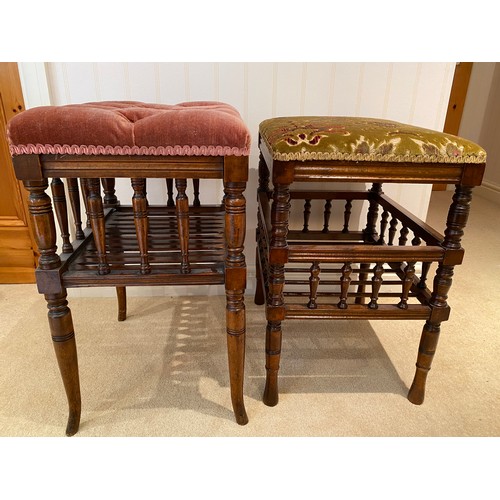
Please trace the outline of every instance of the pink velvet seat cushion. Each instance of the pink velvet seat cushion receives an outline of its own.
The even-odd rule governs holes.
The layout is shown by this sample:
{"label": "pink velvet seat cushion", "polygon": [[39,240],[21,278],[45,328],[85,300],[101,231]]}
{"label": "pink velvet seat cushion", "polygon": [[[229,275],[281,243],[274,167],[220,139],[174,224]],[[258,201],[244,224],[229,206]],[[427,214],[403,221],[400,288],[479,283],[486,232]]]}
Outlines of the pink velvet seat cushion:
{"label": "pink velvet seat cushion", "polygon": [[8,124],[7,131],[11,154],[75,154],[94,155],[98,154],[139,155],[182,155],[205,156],[250,155],[250,134],[238,111],[226,103],[205,101],[180,103],[175,105],[153,104],[131,101],[105,101],[59,106],[45,106],[30,109],[12,118]]}

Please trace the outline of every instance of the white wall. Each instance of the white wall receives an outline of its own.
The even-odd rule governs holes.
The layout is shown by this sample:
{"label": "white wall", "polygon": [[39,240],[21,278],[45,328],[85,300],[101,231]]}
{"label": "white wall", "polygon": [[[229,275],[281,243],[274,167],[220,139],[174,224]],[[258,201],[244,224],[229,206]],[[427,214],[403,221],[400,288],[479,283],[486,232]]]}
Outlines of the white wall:
{"label": "white wall", "polygon": [[[47,85],[51,103],[55,105],[102,100],[138,100],[148,102],[174,103],[192,100],[220,100],[236,106],[250,130],[253,140],[250,161],[250,179],[246,193],[248,206],[246,254],[251,276],[253,271],[254,231],[256,220],[256,196],[258,156],[257,145],[258,125],[263,119],[281,115],[342,115],[365,116],[390,119],[439,130],[443,128],[454,71],[454,63],[198,63],[46,63]],[[431,187],[415,185],[390,185],[384,190],[421,218],[426,217]],[[148,189],[152,203],[161,202],[165,197],[162,180],[155,180],[156,185]],[[203,202],[219,201],[222,196],[222,189],[211,182],[208,194],[201,189]],[[117,194],[123,203],[128,201],[131,195],[129,182],[122,180],[117,185]],[[25,70],[20,68],[29,81],[29,67]],[[36,102],[28,96],[27,103]],[[253,287],[252,279],[248,284]]]}
{"label": "white wall", "polygon": [[475,62],[472,67],[468,88],[459,130],[459,135],[465,138],[473,141],[479,143],[482,128],[495,69],[496,63],[492,62],[485,63]]}
{"label": "white wall", "polygon": [[484,180],[487,184],[492,184],[500,194],[500,122],[499,118],[500,114],[500,64],[495,62],[495,69],[491,84],[491,89],[489,94],[479,141],[487,151],[488,155],[488,163],[485,171]]}
{"label": "white wall", "polygon": [[459,135],[474,141],[481,145],[487,151],[487,162],[482,184],[483,185],[475,189],[475,193],[480,195],[500,204],[500,122],[498,118],[500,111],[500,63],[490,62],[475,62],[473,66],[460,127]]}

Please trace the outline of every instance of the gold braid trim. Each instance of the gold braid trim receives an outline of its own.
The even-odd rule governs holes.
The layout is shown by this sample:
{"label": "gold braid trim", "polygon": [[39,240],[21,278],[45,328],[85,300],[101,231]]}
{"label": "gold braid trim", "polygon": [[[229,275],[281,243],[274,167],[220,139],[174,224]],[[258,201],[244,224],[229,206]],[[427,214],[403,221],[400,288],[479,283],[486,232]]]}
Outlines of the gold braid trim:
{"label": "gold braid trim", "polygon": [[306,151],[290,153],[281,153],[273,151],[268,145],[269,149],[272,153],[273,160],[284,161],[308,161],[315,160],[332,161],[336,160],[349,161],[383,162],[408,163],[441,163],[464,164],[484,164],[486,161],[486,153],[482,153],[470,155],[463,155],[455,157],[451,157],[439,155],[415,155],[409,154],[403,155],[385,154],[378,154],[346,153],[334,152],[310,152]]}

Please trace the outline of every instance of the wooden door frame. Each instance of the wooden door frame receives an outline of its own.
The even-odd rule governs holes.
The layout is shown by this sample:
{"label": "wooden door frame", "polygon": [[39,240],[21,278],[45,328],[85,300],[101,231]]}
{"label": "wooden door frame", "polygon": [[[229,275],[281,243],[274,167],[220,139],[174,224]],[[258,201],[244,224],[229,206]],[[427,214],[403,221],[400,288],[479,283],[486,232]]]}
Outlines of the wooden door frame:
{"label": "wooden door frame", "polygon": [[[469,83],[473,65],[473,62],[457,62],[456,65],[452,85],[443,132],[458,136]],[[432,186],[434,191],[446,190],[446,184],[436,184]]]}
{"label": "wooden door frame", "polygon": [[[12,268],[12,274],[10,269],[5,267],[3,272],[0,273],[0,283],[35,283],[35,270],[39,256],[30,219],[27,201],[27,194],[22,182],[18,181],[14,173],[12,162],[9,155],[6,164],[7,174],[10,179],[8,189],[14,189],[13,197],[15,198],[16,210],[18,219],[12,218],[8,218],[2,221],[2,227],[8,228],[10,226],[14,231],[17,226],[20,230],[22,226],[27,229],[30,243],[33,254],[33,267]],[[20,77],[17,63],[13,62],[0,62],[0,74],[2,81],[7,84],[2,86],[0,108],[1,118],[5,123],[25,109],[24,99]],[[2,140],[7,141],[3,136]]]}

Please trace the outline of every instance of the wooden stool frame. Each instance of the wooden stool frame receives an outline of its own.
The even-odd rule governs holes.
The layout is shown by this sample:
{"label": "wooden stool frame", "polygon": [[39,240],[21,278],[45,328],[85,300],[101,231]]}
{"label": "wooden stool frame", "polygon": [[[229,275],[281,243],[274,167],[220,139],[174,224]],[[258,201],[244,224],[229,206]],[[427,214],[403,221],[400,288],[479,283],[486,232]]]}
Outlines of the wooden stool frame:
{"label": "wooden stool frame", "polygon": [[[243,425],[248,422],[243,399],[245,340],[245,318],[244,295],[246,284],[246,266],[244,252],[246,202],[243,194],[248,178],[248,156],[214,156],[30,155],[14,156],[13,161],[17,178],[21,180],[29,193],[28,204],[35,237],[40,255],[36,276],[38,289],[47,299],[49,324],[54,347],[69,405],[69,417],[65,434],[72,435],[78,431],[81,413],[80,385],[75,337],[71,314],[67,299],[67,287],[85,287],[116,286],[119,305],[118,320],[126,318],[126,286],[224,284],[226,296],[226,324],[231,398],[237,424]],[[193,243],[197,249],[191,252],[190,241],[197,229],[202,231],[206,224],[219,225],[221,236],[212,248],[208,267],[196,263],[196,250],[205,250],[202,243]],[[165,260],[148,253],[149,245],[155,243],[153,232],[156,223],[165,232],[170,226],[170,234],[177,234],[177,248],[180,258],[175,261],[170,257]],[[221,206],[199,206],[199,179],[222,179],[224,186],[224,200]],[[146,181],[149,177],[166,179],[169,200],[166,207],[149,206],[146,195]],[[121,206],[114,194],[114,178],[130,177],[133,190],[132,207]],[[124,256],[126,244],[119,239],[124,226],[135,228],[137,238],[134,248],[141,258],[132,265]],[[50,178],[55,211],[63,242],[63,254],[57,255],[55,218],[50,198],[46,193]],[[78,178],[87,214],[87,228],[81,228],[80,209]],[[76,240],[69,242],[68,209],[74,213]],[[190,207],[186,193],[187,179],[193,179],[195,200]],[[61,179],[67,179],[70,208],[66,201],[64,184]],[[178,194],[174,203],[172,192],[174,179]],[[100,179],[104,188],[104,200],[101,196]],[[160,222],[150,220],[155,214]]]}
{"label": "wooden stool frame", "polygon": [[[407,397],[414,405],[424,402],[426,380],[437,345],[441,323],[449,318],[450,310],[447,299],[455,266],[461,264],[464,253],[461,242],[468,216],[473,187],[481,184],[486,164],[448,163],[406,163],[362,161],[274,161],[270,151],[259,136],[260,157],[259,171],[257,247],[257,283],[255,304],[266,304],[266,384],[263,399],[267,406],[278,404],[278,377],[282,338],[282,322],[286,319],[418,319],[425,320],[418,353],[415,376]],[[383,183],[452,184],[456,185],[443,236],[383,194]],[[337,182],[372,183],[370,191],[311,191],[290,189],[294,182],[319,182],[329,187]],[[365,230],[351,232],[349,224],[352,202],[364,199],[368,204]],[[304,224],[302,230],[288,231],[291,199],[304,199]],[[323,230],[311,231],[309,227],[311,200],[325,200]],[[332,200],[345,200],[344,227],[337,231],[330,230],[329,221]],[[427,275],[432,262],[437,263],[437,269],[431,289],[427,288]],[[387,284],[400,287],[398,293],[380,293],[381,287]],[[318,292],[320,284],[339,287],[337,292]],[[289,292],[289,285],[305,285],[307,291]],[[393,303],[379,304],[380,297],[395,298]],[[333,302],[319,304],[320,297],[334,298]],[[301,272],[310,274],[308,280],[295,277]],[[402,228],[396,241],[396,228]],[[417,276],[416,263],[422,267]],[[410,230],[413,237],[407,245]],[[391,280],[383,280],[389,272]]]}

